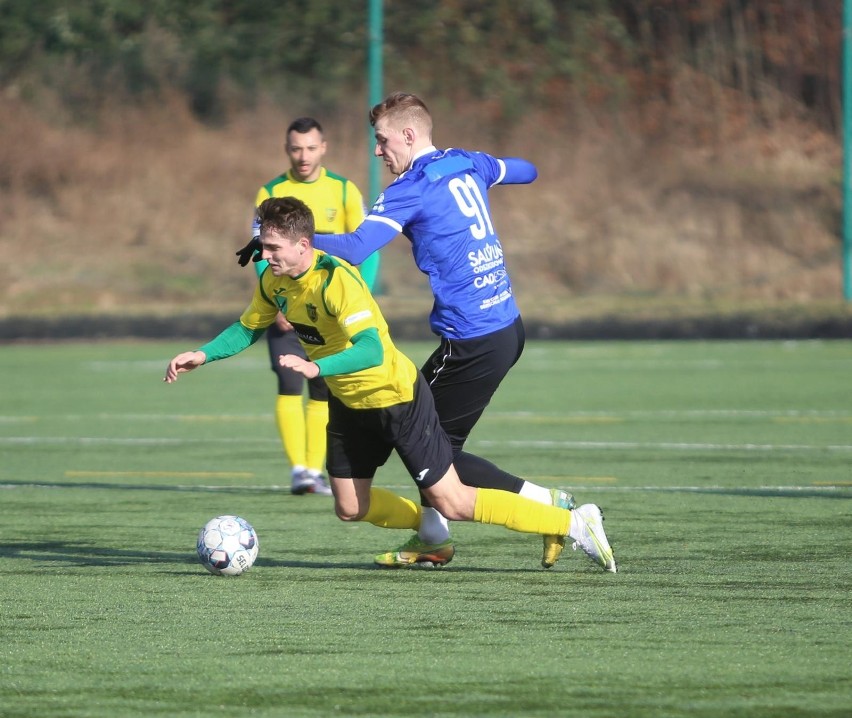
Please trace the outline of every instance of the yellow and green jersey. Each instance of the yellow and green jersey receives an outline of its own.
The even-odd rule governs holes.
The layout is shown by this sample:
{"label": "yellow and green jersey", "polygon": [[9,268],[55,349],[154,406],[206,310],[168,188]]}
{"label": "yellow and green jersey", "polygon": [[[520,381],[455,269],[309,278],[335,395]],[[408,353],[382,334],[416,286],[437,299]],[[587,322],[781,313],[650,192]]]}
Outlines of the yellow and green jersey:
{"label": "yellow and green jersey", "polygon": [[260,188],[255,201],[255,206],[259,206],[266,198],[293,196],[304,202],[311,210],[314,216],[316,232],[320,234],[334,234],[352,232],[361,224],[364,218],[364,207],[361,193],[353,182],[322,167],[319,178],[311,182],[304,182],[294,178],[291,170],[275,178]]}
{"label": "yellow and green jersey", "polygon": [[412,361],[396,348],[389,335],[387,324],[378,306],[355,268],[346,262],[314,249],[314,260],[310,269],[297,278],[275,276],[268,270],[262,274],[251,303],[240,318],[240,324],[253,333],[272,325],[279,310],[293,326],[310,360],[318,363],[322,370],[332,363],[321,361],[353,348],[353,336],[374,329],[382,346],[382,359],[379,365],[346,374],[322,374],[331,392],[346,406],[356,409],[381,408],[412,400],[417,370]]}

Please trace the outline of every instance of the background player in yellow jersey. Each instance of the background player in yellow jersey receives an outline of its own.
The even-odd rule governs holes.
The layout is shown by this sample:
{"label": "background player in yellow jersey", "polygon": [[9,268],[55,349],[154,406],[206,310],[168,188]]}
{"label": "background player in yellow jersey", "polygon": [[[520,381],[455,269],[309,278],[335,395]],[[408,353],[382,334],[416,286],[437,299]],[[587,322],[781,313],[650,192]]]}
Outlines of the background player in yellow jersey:
{"label": "background player in yellow jersey", "polygon": [[[286,454],[291,465],[292,480],[291,489],[294,494],[314,493],[327,494],[331,492],[322,475],[326,449],[326,426],[328,415],[328,391],[322,378],[308,380],[308,401],[303,404],[304,376],[278,364],[277,357],[283,354],[305,354],[287,318],[281,313],[266,334],[272,366],[277,375],[278,391],[275,410],[276,422]],[[328,148],[320,122],[310,116],[293,120],[287,130],[285,149],[290,161],[290,169],[262,186],[256,195],[255,208],[269,197],[293,196],[302,200],[313,212],[317,231],[321,233],[353,232],[364,220],[364,205],[361,193],[353,182],[326,169],[322,163]],[[379,256],[377,251],[359,266],[368,286],[372,288],[378,272]],[[265,268],[266,262],[255,263],[259,276]]]}
{"label": "background player in yellow jersey", "polygon": [[382,527],[417,529],[422,511],[416,503],[371,485],[376,471],[395,449],[418,488],[437,511],[450,520],[463,520],[504,526],[515,531],[569,537],[602,569],[615,573],[616,566],[597,505],[589,504],[571,510],[543,504],[514,493],[462,484],[453,465],[453,447],[439,420],[430,388],[411,360],[394,346],[381,311],[358,273],[350,264],[313,248],[314,223],[310,209],[297,198],[269,198],[258,207],[262,256],[268,262],[250,303],[239,320],[198,350],[180,353],[169,362],[164,380],[171,384],[181,374],[209,362],[231,356],[253,344],[280,312],[287,315],[308,356],[282,355],[278,361],[308,378],[325,377],[329,388],[328,467],[338,517],[345,521],[366,521]]}

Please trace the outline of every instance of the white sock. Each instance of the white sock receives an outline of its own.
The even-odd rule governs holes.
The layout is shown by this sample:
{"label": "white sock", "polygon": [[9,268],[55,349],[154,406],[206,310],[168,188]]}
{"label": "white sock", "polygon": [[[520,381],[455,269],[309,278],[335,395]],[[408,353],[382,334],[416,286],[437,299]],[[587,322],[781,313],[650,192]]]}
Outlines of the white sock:
{"label": "white sock", "polygon": [[536,485],[528,481],[525,481],[519,493],[519,495],[530,499],[542,504],[549,505],[553,504],[551,493],[549,489]]}
{"label": "white sock", "polygon": [[571,509],[571,520],[568,533],[568,538],[577,541],[583,538],[586,522],[576,509]]}
{"label": "white sock", "polygon": [[435,509],[431,507],[422,507],[421,521],[418,531],[418,535],[422,541],[428,544],[438,544],[449,539],[450,533],[447,519]]}

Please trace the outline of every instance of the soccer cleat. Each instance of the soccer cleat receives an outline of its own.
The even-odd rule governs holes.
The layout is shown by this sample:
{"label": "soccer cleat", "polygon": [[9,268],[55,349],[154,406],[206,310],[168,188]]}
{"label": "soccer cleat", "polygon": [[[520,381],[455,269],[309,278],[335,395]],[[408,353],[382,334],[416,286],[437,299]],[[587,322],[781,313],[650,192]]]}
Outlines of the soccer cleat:
{"label": "soccer cleat", "polygon": [[565,537],[554,535],[545,535],[543,538],[543,551],[541,564],[543,568],[551,568],[558,560],[565,546]]}
{"label": "soccer cleat", "polygon": [[332,490],[322,474],[312,472],[308,470],[294,470],[292,476],[291,493],[295,495],[312,494],[323,495],[332,496]]}
{"label": "soccer cleat", "polygon": [[454,555],[454,548],[451,538],[438,544],[427,544],[421,541],[418,535],[414,534],[408,541],[396,550],[377,555],[374,560],[375,564],[385,568],[400,568],[407,567],[436,568],[442,566],[451,561]]}
{"label": "soccer cleat", "polygon": [[[565,546],[565,539],[563,536],[551,535],[545,535],[543,538],[543,551],[541,564],[545,568],[551,568],[558,560]],[[561,489],[551,489],[552,503],[556,507],[570,510],[575,507],[575,500],[573,495]]]}
{"label": "soccer cleat", "polygon": [[575,551],[579,547],[596,563],[607,571],[616,573],[617,569],[613,553],[603,528],[603,516],[599,507],[594,504],[585,504],[572,511],[572,521],[568,537],[575,539],[572,547]]}
{"label": "soccer cleat", "polygon": [[319,474],[311,477],[314,481],[314,488],[313,493],[320,495],[327,495],[329,496],[333,494],[332,490],[330,486],[323,475]]}
{"label": "soccer cleat", "polygon": [[292,474],[291,493],[294,495],[301,495],[309,493],[314,493],[316,486],[316,480],[308,474],[306,470],[294,470]]}
{"label": "soccer cleat", "polygon": [[561,508],[569,510],[575,508],[576,504],[574,496],[570,493],[561,489],[556,488],[550,490],[552,501],[552,505]]}

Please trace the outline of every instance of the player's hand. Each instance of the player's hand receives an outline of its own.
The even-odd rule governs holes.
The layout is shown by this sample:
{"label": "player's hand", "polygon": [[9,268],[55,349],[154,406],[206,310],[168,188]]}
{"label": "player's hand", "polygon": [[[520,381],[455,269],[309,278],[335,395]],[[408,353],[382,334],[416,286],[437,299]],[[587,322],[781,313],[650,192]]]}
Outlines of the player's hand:
{"label": "player's hand", "polygon": [[319,366],[315,363],[304,359],[296,355],[289,354],[279,356],[279,365],[293,370],[309,379],[314,378],[319,375]]}
{"label": "player's hand", "polygon": [[261,261],[261,254],[262,246],[259,238],[253,237],[246,245],[235,253],[238,258],[238,262],[240,266],[245,267],[249,262],[251,260],[255,262]]}
{"label": "player's hand", "polygon": [[176,382],[179,374],[191,371],[197,367],[203,365],[207,358],[205,353],[200,351],[190,351],[181,353],[172,359],[167,367],[166,373],[163,380],[167,383],[171,383]]}
{"label": "player's hand", "polygon": [[276,320],[275,323],[279,330],[283,332],[289,332],[294,330],[293,325],[287,320],[286,316],[279,312],[276,316]]}

